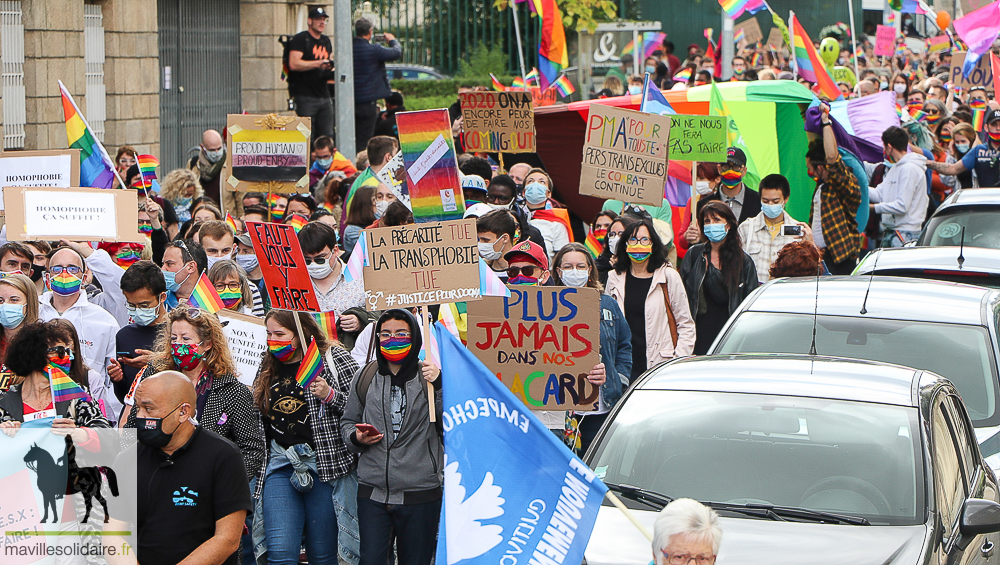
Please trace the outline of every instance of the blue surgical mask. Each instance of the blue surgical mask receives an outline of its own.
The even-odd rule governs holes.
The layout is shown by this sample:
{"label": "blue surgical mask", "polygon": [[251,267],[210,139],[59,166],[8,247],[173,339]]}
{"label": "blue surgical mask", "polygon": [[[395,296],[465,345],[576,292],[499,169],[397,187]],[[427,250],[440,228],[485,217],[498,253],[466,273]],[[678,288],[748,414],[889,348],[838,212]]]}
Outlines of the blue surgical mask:
{"label": "blue surgical mask", "polygon": [[628,89],[629,94],[633,95],[637,95],[642,93],[642,86],[640,85],[630,85]]}
{"label": "blue surgical mask", "polygon": [[655,74],[656,70],[655,66],[645,66],[645,72],[649,73],[650,74]]}
{"label": "blue surgical mask", "polygon": [[172,292],[176,292],[180,287],[187,279],[191,275],[189,274],[185,279],[180,282],[176,281],[176,272],[164,271],[163,272],[167,290]]}
{"label": "blue surgical mask", "polygon": [[156,320],[158,316],[159,304],[155,307],[147,308],[127,308],[128,313],[134,323],[140,326],[148,326]]}
{"label": "blue surgical mask", "polygon": [[189,207],[193,201],[192,197],[181,197],[175,200],[176,206],[183,207]]}
{"label": "blue surgical mask", "polygon": [[964,154],[968,152],[970,148],[970,144],[966,143],[955,143],[955,147],[958,152],[962,154]]}
{"label": "blue surgical mask", "polygon": [[22,322],[24,318],[24,304],[2,304],[0,307],[0,325],[7,329],[12,329],[18,327]]}
{"label": "blue surgical mask", "polygon": [[532,182],[526,186],[524,193],[525,200],[531,205],[539,205],[545,202],[547,198],[547,186],[537,182]]}
{"label": "blue surgical mask", "polygon": [[330,157],[317,159],[316,162],[321,168],[325,169],[329,168],[332,164],[333,160],[332,156]]}
{"label": "blue surgical mask", "polygon": [[781,217],[783,213],[784,208],[784,204],[762,204],[761,207],[762,211],[767,218],[774,219]]}
{"label": "blue surgical mask", "polygon": [[887,159],[885,159],[883,163],[886,169],[886,170],[891,169],[891,168],[893,165],[893,163]]}
{"label": "blue surgical mask", "polygon": [[705,235],[711,242],[716,243],[720,242],[726,237],[727,231],[726,224],[706,224],[703,229]]}

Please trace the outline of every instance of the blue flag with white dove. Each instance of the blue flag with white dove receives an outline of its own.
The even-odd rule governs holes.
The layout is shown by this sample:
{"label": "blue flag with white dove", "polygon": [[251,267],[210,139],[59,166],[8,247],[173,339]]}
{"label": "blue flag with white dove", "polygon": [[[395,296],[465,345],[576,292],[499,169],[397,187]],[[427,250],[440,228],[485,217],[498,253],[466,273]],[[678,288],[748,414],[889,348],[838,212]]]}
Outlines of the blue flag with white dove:
{"label": "blue flag with white dove", "polygon": [[435,324],[431,330],[439,345],[442,370],[444,443],[445,449],[444,498],[440,521],[436,565],[453,565],[468,563],[519,563],[523,565],[580,565],[607,488],[584,463],[564,445],[451,333]]}

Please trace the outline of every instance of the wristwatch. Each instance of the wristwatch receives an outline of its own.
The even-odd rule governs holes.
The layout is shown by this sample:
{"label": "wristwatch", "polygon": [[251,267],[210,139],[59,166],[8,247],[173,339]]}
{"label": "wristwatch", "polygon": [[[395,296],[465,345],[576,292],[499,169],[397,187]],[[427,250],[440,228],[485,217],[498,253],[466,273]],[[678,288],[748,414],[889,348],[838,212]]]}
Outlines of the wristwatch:
{"label": "wristwatch", "polygon": [[824,127],[833,125],[832,124],[832,122],[826,121],[828,122],[821,122],[821,125]]}

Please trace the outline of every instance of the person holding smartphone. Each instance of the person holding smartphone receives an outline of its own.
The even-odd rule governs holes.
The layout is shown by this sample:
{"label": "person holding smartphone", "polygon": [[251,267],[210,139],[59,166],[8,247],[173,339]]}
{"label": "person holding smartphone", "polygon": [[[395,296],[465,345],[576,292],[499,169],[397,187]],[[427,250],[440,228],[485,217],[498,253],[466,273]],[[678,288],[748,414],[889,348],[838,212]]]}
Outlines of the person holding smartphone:
{"label": "person holding smartphone", "polygon": [[780,251],[785,245],[804,238],[812,239],[812,232],[807,224],[794,220],[785,210],[785,206],[790,196],[790,185],[786,177],[780,174],[771,174],[761,180],[758,188],[761,202],[761,213],[744,221],[739,225],[738,232],[746,253],[753,259],[756,269],[759,283],[768,282],[770,267]]}

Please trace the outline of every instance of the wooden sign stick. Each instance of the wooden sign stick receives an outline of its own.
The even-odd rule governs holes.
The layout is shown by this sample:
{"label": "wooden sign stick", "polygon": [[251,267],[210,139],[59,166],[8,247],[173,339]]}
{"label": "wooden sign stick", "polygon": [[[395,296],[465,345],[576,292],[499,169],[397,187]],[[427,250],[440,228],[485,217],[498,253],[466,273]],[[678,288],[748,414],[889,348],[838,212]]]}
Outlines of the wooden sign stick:
{"label": "wooden sign stick", "polygon": [[[429,362],[430,344],[430,331],[429,326],[430,314],[428,305],[421,306],[422,311],[421,315],[424,334],[423,344],[425,349],[425,363]],[[430,422],[436,422],[436,410],[434,390],[432,382],[425,381],[428,394],[428,398],[429,418]],[[423,378],[421,373],[420,378]]]}

